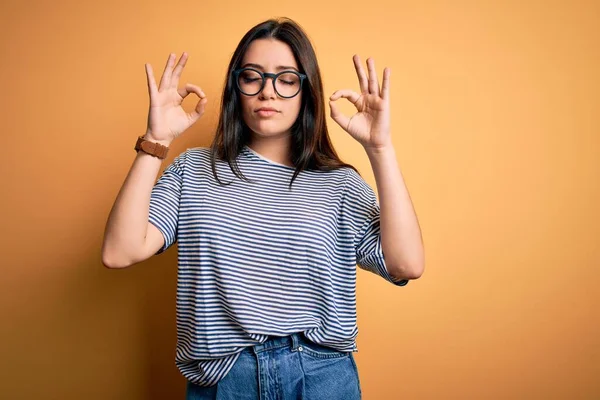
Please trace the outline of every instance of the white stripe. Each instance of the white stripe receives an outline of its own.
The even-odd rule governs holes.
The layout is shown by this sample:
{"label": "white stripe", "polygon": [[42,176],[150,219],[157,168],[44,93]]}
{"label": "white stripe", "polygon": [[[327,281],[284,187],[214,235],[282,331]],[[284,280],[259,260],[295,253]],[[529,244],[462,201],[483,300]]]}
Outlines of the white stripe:
{"label": "white stripe", "polygon": [[379,205],[374,191],[354,170],[347,168],[330,171],[302,171],[288,190],[293,168],[274,163],[245,147],[238,157],[239,168],[254,184],[236,178],[226,162],[216,161],[219,178],[231,185],[219,186],[211,172],[209,149],[198,147],[183,152],[167,167],[152,190],[149,219],[165,236],[165,244],[158,254],[178,242],[177,335],[176,364],[187,379],[201,386],[212,386],[228,373],[243,348],[264,342],[271,335],[280,336],[302,331],[311,341],[343,351],[356,351],[356,265],[402,287],[407,281],[393,282],[386,268],[381,247]]}

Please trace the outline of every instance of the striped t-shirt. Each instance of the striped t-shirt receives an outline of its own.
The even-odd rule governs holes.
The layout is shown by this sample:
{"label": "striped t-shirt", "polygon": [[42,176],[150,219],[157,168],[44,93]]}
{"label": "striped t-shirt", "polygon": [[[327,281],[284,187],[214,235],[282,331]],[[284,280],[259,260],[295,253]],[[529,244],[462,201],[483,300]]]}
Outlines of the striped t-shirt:
{"label": "striped t-shirt", "polygon": [[283,336],[302,331],[310,341],[342,351],[357,351],[356,292],[356,265],[380,276],[395,285],[404,286],[407,280],[394,281],[386,269],[380,235],[380,207],[374,191],[353,169],[346,167],[331,171],[302,171],[295,180],[290,191],[288,186],[295,169],[267,159],[245,146],[238,157],[239,168],[252,183],[244,181],[235,176],[225,161],[217,160],[217,174],[222,182],[232,184],[221,186],[214,178],[210,164],[210,149],[203,147],[191,148],[179,154],[158,179],[151,193],[149,221],[163,233],[166,242],[157,255],[178,241],[177,327],[176,365],[188,380],[201,386],[212,386],[227,374],[245,347],[265,342],[270,335]]}

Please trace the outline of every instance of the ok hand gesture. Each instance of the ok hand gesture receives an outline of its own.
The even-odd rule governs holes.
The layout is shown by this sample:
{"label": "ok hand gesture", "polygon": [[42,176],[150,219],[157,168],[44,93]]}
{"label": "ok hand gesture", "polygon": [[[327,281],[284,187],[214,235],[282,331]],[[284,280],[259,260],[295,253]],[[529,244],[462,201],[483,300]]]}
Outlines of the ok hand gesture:
{"label": "ok hand gesture", "polygon": [[[390,131],[390,68],[384,68],[382,88],[380,88],[375,68],[375,63],[371,58],[367,59],[368,77],[363,68],[359,56],[355,55],[353,59],[355,68],[357,72],[361,93],[359,94],[350,89],[336,90],[330,98],[331,117],[347,132],[367,149],[379,149],[392,145]],[[334,102],[341,98],[346,98],[356,107],[357,111],[352,117],[348,117],[339,111]]]}
{"label": "ok hand gesture", "polygon": [[[149,64],[145,64],[150,98],[147,133],[146,131],[145,138],[167,146],[178,136],[198,120],[204,113],[207,100],[206,96],[200,87],[189,83],[185,84],[182,88],[178,88],[180,76],[187,62],[188,54],[184,52],[175,67],[175,54],[170,54],[164,71],[159,86],[156,85],[152,68]],[[181,106],[183,99],[191,93],[195,93],[200,99],[192,113],[186,113]]]}

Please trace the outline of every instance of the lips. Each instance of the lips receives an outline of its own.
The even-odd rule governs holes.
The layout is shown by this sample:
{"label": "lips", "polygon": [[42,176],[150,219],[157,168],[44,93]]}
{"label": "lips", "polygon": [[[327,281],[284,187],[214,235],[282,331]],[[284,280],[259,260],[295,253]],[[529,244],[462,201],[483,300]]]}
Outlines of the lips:
{"label": "lips", "polygon": [[255,110],[255,112],[266,111],[277,112],[279,111],[273,108],[267,107],[262,107],[260,108]]}

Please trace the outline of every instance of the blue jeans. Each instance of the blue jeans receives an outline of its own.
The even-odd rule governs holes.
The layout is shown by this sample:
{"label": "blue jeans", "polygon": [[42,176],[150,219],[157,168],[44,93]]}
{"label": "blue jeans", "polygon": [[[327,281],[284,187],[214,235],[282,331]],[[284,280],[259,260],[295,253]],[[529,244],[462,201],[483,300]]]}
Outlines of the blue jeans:
{"label": "blue jeans", "polygon": [[230,371],[215,385],[203,388],[188,381],[186,400],[284,400],[352,400],[361,399],[361,390],[357,367],[352,352],[343,352],[311,342],[301,332],[283,337],[270,337],[265,343],[248,347],[243,350]]}

